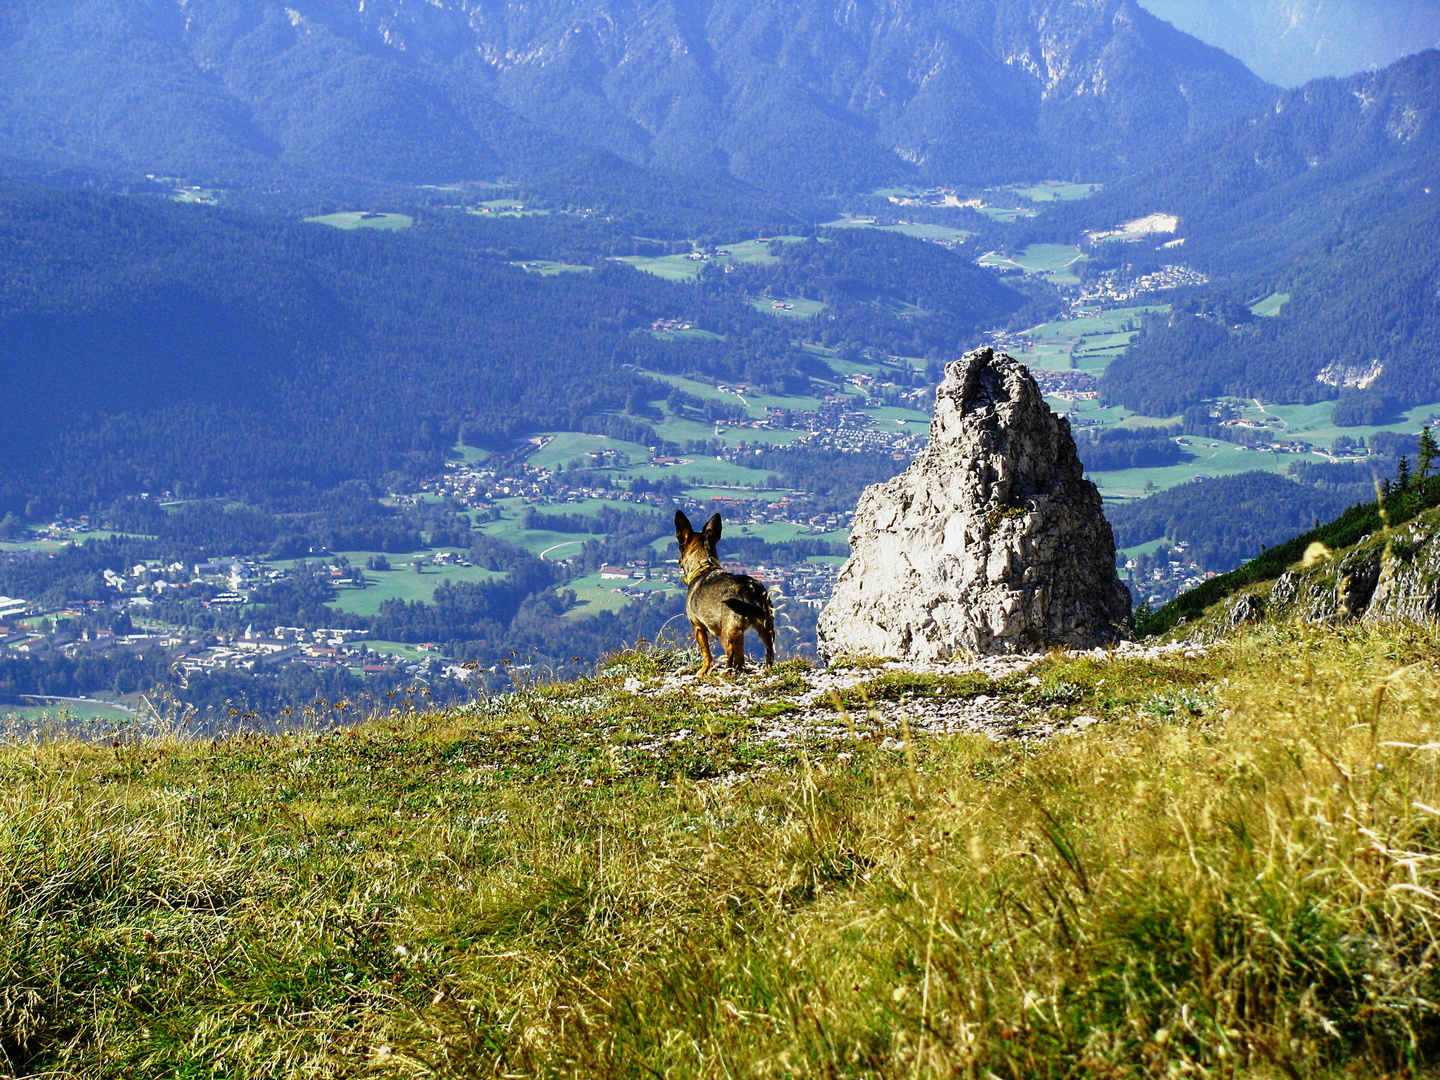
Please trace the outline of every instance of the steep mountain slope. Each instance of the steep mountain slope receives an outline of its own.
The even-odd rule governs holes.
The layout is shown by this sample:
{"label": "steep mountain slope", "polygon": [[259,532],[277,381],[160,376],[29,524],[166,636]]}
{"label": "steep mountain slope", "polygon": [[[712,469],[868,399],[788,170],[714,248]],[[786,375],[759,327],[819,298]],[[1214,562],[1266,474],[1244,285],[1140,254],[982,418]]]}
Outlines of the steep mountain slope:
{"label": "steep mountain slope", "polygon": [[1440,9],[1430,0],[1140,0],[1145,8],[1181,29],[1236,56],[1263,77],[1285,86],[1296,86],[1315,78],[1344,75],[1387,66],[1405,55],[1440,46]]}
{"label": "steep mountain slope", "polygon": [[427,180],[532,173],[585,147],[602,147],[636,162],[692,172],[718,170],[771,186],[866,185],[901,176],[957,180],[1063,173],[1110,177],[1149,163],[1219,121],[1269,103],[1271,89],[1229,56],[1175,30],[1128,0],[998,0],[994,2],[790,0],[760,6],[737,0],[509,0],[394,0],[356,5],[338,0],[193,0],[18,0],[0,19],[0,155],[220,178],[295,169],[378,179]]}
{"label": "steep mountain slope", "polygon": [[[1032,231],[1033,238],[1066,238],[1160,211],[1178,216],[1179,251],[1149,242],[1092,244],[1096,268],[1127,266],[1134,272],[1181,260],[1211,275],[1212,286],[1163,325],[1151,328],[1107,373],[1103,387],[1111,400],[1165,416],[1205,398],[1228,393],[1292,401],[1319,400],[1356,386],[1412,405],[1437,400],[1440,372],[1434,360],[1440,334],[1440,53],[1432,50],[1400,61],[1384,71],[1315,82],[1285,94],[1261,117],[1236,120],[1170,159],[1084,203],[1058,208]],[[1252,319],[1248,305],[1272,293],[1290,297],[1276,318]]]}

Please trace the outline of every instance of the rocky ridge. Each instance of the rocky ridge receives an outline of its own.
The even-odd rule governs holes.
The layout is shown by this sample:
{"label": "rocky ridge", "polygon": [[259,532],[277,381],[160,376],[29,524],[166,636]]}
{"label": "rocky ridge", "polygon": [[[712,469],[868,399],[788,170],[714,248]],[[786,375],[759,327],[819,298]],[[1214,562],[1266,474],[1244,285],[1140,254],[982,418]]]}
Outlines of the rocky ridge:
{"label": "rocky ridge", "polygon": [[1113,537],[1094,484],[1085,479],[1068,423],[1048,409],[1030,371],[1010,356],[985,347],[949,365],[939,389],[929,443],[903,475],[866,490],[858,505],[851,536],[852,554],[839,575],[832,600],[821,615],[818,629],[820,652],[828,659],[854,654],[934,662],[954,656],[1033,653],[1052,647],[1089,648],[1114,644],[1131,636],[1130,594],[1115,574]]}
{"label": "rocky ridge", "polygon": [[1440,511],[1431,510],[1395,528],[1363,537],[1351,546],[1334,552],[1314,543],[1302,561],[1272,580],[1224,601],[1183,631],[1189,637],[1204,641],[1219,637],[1245,624],[1266,620],[1278,622],[1293,620],[1330,624],[1363,621],[1372,623],[1435,622],[1440,613]]}

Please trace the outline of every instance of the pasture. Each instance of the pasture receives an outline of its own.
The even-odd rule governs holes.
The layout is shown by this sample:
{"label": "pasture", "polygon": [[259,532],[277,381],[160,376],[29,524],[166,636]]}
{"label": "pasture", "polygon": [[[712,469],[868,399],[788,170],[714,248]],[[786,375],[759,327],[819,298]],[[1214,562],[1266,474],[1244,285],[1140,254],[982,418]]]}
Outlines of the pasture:
{"label": "pasture", "polygon": [[1077,183],[1053,180],[1047,180],[1028,185],[1016,184],[999,190],[1011,193],[1021,198],[1034,202],[1070,201],[1087,198],[1099,191],[1102,185],[1095,183]]}
{"label": "pasture", "polygon": [[[392,568],[387,571],[366,570],[364,574],[367,585],[363,590],[347,587],[336,588],[336,597],[331,606],[354,615],[371,616],[379,614],[382,604],[388,600],[431,602],[437,586],[447,579],[453,582],[482,583],[504,575],[478,567],[466,567],[451,565],[433,565],[431,559],[442,551],[457,551],[452,548],[436,548],[405,555],[385,554]],[[353,565],[364,566],[367,559],[382,553],[362,551],[341,552]],[[414,565],[418,561],[423,564],[420,572],[415,572]]]}
{"label": "pasture", "polygon": [[978,260],[982,265],[1019,269],[1028,274],[1044,274],[1051,282],[1069,284],[1079,282],[1072,271],[1074,265],[1088,258],[1076,246],[1052,244],[1031,244],[1019,255],[1008,256],[993,252],[983,256]]}
{"label": "pasture", "polygon": [[1016,354],[1016,358],[1036,370],[1084,370],[1098,377],[1112,360],[1122,352],[1142,324],[1146,313],[1169,311],[1169,305],[1140,305],[1100,311],[1072,319],[1059,320],[1029,329],[1024,334],[1034,342],[1033,349]]}
{"label": "pasture", "polygon": [[1330,421],[1335,402],[1323,401],[1308,405],[1287,405],[1265,404],[1262,409],[1252,401],[1226,399],[1243,408],[1243,417],[1257,420],[1267,415],[1280,418],[1285,424],[1277,437],[1292,438],[1326,446],[1342,435],[1355,440],[1382,431],[1416,434],[1431,415],[1440,414],[1440,403],[1422,404],[1406,411],[1402,420],[1386,425],[1358,427],[1337,427]]}
{"label": "pasture", "polygon": [[785,243],[806,239],[789,235],[744,241],[722,247],[723,254],[713,253],[704,258],[692,258],[691,253],[660,256],[618,256],[614,261],[626,263],[638,269],[672,281],[694,281],[706,265],[770,264],[779,260],[769,252],[769,243],[777,241]]}
{"label": "pasture", "polygon": [[25,705],[0,704],[0,730],[12,725],[28,728],[42,727],[49,722],[62,726],[71,721],[106,721],[123,724],[133,720],[135,715],[132,711],[110,703],[97,701],[54,698],[39,698],[45,703]]}
{"label": "pasture", "polygon": [[544,276],[555,276],[565,273],[591,273],[594,268],[586,265],[570,264],[546,260],[536,260],[527,262],[512,262],[511,265]]}
{"label": "pasture", "polygon": [[394,230],[409,228],[414,224],[414,219],[408,215],[391,213],[365,212],[343,212],[306,218],[307,222],[321,224],[345,230],[364,228]]}
{"label": "pasture", "polygon": [[1279,315],[1284,306],[1292,298],[1290,293],[1274,293],[1250,306],[1250,312],[1259,317],[1273,317]]}
{"label": "pasture", "polygon": [[[1284,473],[1295,462],[1323,463],[1326,459],[1318,454],[1294,454],[1255,450],[1227,442],[1190,437],[1191,445],[1187,448],[1194,457],[1191,461],[1163,468],[1135,469],[1085,474],[1095,483],[1107,501],[1136,499],[1189,482],[1201,474],[1215,477],[1253,471]],[[1153,491],[1146,491],[1146,482],[1153,484]]]}
{"label": "pasture", "polygon": [[947,226],[922,223],[879,224],[874,217],[847,215],[823,224],[825,228],[873,228],[885,231],[895,232],[920,239],[960,242],[973,235],[972,232]]}
{"label": "pasture", "polygon": [[[622,588],[644,591],[653,602],[662,601],[682,589],[677,581],[671,581],[665,568],[652,569],[652,581],[630,579],[626,581],[602,579],[598,572],[571,580],[556,588],[561,591],[572,590],[576,593],[577,604],[564,614],[567,619],[592,617],[601,613],[618,611],[634,601],[635,597],[625,595],[618,590]],[[660,629],[660,621],[657,617],[655,625],[644,629],[652,634]]]}
{"label": "pasture", "polygon": [[547,432],[548,442],[529,456],[528,464],[553,471],[557,465],[568,467],[573,459],[592,453],[610,450],[624,454],[631,464],[647,462],[651,456],[650,450],[641,444],[615,439],[601,435],[573,432]]}
{"label": "pasture", "polygon": [[[779,298],[762,296],[754,298],[750,301],[756,309],[766,313],[790,317],[809,318],[823,311],[826,305],[818,301],[800,298]],[[776,307],[777,303],[782,307]]]}

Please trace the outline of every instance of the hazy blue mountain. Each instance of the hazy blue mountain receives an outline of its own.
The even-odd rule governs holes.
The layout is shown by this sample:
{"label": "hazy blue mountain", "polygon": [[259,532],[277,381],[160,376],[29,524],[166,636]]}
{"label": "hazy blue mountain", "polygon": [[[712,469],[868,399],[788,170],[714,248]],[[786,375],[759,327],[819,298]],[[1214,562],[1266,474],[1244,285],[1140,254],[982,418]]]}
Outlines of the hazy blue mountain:
{"label": "hazy blue mountain", "polygon": [[1147,9],[1181,29],[1236,56],[1264,78],[1286,86],[1296,86],[1317,77],[1346,75],[1386,66],[1403,56],[1440,46],[1440,5],[1431,0],[1140,0]]}
{"label": "hazy blue mountain", "polygon": [[781,0],[760,4],[742,0],[258,0],[11,0],[0,14],[0,156],[217,178],[291,171],[410,181],[534,174],[589,148],[604,148],[632,161],[685,172],[726,171],[750,182],[814,190],[867,185],[902,176],[951,180],[1067,174],[1109,178],[1155,161],[1204,129],[1271,102],[1274,91],[1236,60],[1156,19],[1131,0]]}

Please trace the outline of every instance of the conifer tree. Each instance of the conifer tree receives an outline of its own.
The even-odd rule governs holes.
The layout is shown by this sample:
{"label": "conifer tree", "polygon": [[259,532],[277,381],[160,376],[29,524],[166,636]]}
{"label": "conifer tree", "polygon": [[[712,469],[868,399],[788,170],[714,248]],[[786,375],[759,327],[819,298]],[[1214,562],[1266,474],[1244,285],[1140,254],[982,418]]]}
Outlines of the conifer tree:
{"label": "conifer tree", "polygon": [[1420,431],[1417,454],[1417,469],[1418,475],[1422,480],[1428,477],[1437,454],[1440,450],[1432,433],[1431,427],[1427,424]]}

